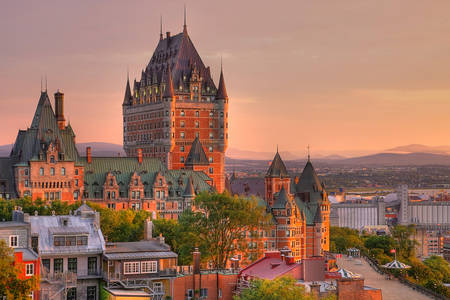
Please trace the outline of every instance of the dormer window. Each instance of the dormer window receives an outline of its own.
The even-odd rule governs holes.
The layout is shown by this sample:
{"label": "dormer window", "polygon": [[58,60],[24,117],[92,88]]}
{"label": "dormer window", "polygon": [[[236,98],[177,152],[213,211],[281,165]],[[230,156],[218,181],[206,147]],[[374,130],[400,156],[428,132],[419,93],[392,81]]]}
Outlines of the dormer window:
{"label": "dormer window", "polygon": [[162,186],[163,184],[163,183],[162,179],[159,179],[159,185]]}
{"label": "dormer window", "polygon": [[138,184],[138,179],[135,179],[134,181],[134,185],[137,186]]}
{"label": "dormer window", "polygon": [[113,179],[110,179],[110,186],[113,186]]}
{"label": "dormer window", "polygon": [[55,157],[52,155],[50,158],[50,163],[55,163]]}

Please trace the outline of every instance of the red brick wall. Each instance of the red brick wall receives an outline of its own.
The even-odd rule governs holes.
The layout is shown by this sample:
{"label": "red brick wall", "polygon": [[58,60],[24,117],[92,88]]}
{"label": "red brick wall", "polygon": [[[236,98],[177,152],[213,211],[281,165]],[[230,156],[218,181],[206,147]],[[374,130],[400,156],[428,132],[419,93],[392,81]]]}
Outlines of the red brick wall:
{"label": "red brick wall", "polygon": [[[218,299],[223,300],[232,300],[233,292],[236,285],[237,279],[237,274],[233,275],[227,275],[219,274],[219,288],[222,292],[222,298],[217,298],[217,276],[214,272],[213,274],[201,274],[201,288],[208,288],[208,295],[207,300],[214,300]],[[173,300],[184,300],[187,298],[185,296],[189,289],[193,289],[193,275],[188,275],[177,277],[174,281],[174,291]],[[195,289],[198,290],[200,289],[200,275],[195,275]]]}

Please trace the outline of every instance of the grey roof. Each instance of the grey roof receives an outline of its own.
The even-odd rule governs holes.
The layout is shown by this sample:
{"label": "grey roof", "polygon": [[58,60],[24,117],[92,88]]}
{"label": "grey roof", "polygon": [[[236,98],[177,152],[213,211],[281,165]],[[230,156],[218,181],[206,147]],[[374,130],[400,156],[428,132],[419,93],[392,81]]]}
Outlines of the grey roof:
{"label": "grey roof", "polygon": [[187,182],[186,188],[184,192],[184,196],[195,196],[195,193],[192,181],[192,178],[189,178]]}
{"label": "grey roof", "polygon": [[280,156],[278,150],[267,172],[266,176],[275,177],[280,177],[284,178],[289,177],[286,167]]}
{"label": "grey roof", "polygon": [[275,196],[275,200],[273,204],[272,208],[281,209],[282,209],[286,208],[286,204],[290,201],[289,196],[287,192],[284,187],[283,185],[281,189]]}
{"label": "grey roof", "polygon": [[130,86],[129,79],[127,76],[127,80],[125,92],[123,104],[126,105],[130,104],[132,100],[132,96]]}
{"label": "grey roof", "polygon": [[47,92],[42,92],[38,104],[30,127],[26,130],[19,130],[17,137],[10,156],[15,164],[27,164],[31,160],[39,160],[40,153],[45,154],[48,148],[51,143],[59,148],[59,152],[64,154],[64,161],[79,161],[79,155],[75,145],[74,134],[70,124],[62,130],[59,129],[56,117],[50,102]]}
{"label": "grey roof", "polygon": [[186,160],[185,164],[186,166],[199,165],[209,165],[209,163],[206,154],[200,141],[198,137],[196,137],[191,146],[191,148]]}
{"label": "grey roof", "polygon": [[223,74],[223,70],[221,69],[220,77],[219,82],[218,91],[217,89],[217,94],[216,98],[219,99],[228,99],[227,91],[226,90],[224,78]]}
{"label": "grey roof", "polygon": [[15,248],[13,249],[15,253],[20,252],[23,254],[23,261],[28,261],[37,260],[39,257],[39,255],[32,250],[27,248]]}
{"label": "grey roof", "polygon": [[29,226],[29,223],[13,221],[2,221],[4,222],[0,222],[0,228],[4,228],[17,227]]}
{"label": "grey roof", "polygon": [[177,254],[171,251],[165,251],[161,252],[139,252],[133,253],[135,252],[119,253],[105,253],[104,255],[107,259],[114,260],[118,260],[139,259],[144,259],[149,258],[153,259],[166,258],[178,258]]}
{"label": "grey roof", "polygon": [[[104,239],[101,230],[94,222],[94,218],[87,218],[80,216],[67,215],[63,216],[30,216],[31,230],[32,235],[39,235],[39,255],[52,255],[67,254],[69,253],[74,255],[79,254],[98,253],[102,253],[104,249]],[[54,244],[52,233],[56,232],[60,235],[64,233],[68,235],[80,232],[88,233],[88,244],[83,246],[54,246]],[[64,220],[67,220],[67,226],[62,225]]]}
{"label": "grey roof", "polygon": [[169,67],[166,73],[166,77],[165,81],[166,83],[165,89],[163,95],[164,98],[173,98],[175,94],[174,91],[173,83],[171,74],[171,70],[170,67]]}

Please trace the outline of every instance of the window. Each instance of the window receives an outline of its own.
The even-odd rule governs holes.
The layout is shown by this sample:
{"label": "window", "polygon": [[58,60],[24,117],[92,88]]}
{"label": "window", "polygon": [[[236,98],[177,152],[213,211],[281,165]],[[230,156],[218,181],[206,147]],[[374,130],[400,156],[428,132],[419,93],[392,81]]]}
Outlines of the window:
{"label": "window", "polygon": [[76,287],[72,287],[74,288],[69,288],[67,291],[67,300],[76,300],[77,298]]}
{"label": "window", "polygon": [[42,265],[47,272],[50,272],[50,259],[42,259]]}
{"label": "window", "polygon": [[42,176],[44,176],[44,168],[41,167],[39,171],[39,174]]}
{"label": "window", "polygon": [[62,273],[63,271],[63,259],[61,258],[55,258],[54,261],[54,273]]}
{"label": "window", "polygon": [[164,291],[162,282],[154,282],[153,285],[153,291],[159,293],[165,292]]}
{"label": "window", "polygon": [[124,265],[124,274],[138,274],[140,270],[140,263],[138,262],[125,262]]}
{"label": "window", "polygon": [[141,262],[141,273],[156,273],[157,271],[157,261],[145,261]]}
{"label": "window", "polygon": [[184,152],[185,151],[185,147],[184,146],[180,146],[180,152]]}
{"label": "window", "polygon": [[18,235],[12,235],[10,236],[9,237],[9,246],[15,248],[13,247],[18,247]]}
{"label": "window", "polygon": [[132,199],[135,199],[136,197],[136,192],[134,191],[132,191]]}
{"label": "window", "polygon": [[212,174],[213,174],[213,168],[209,168],[209,173]]}
{"label": "window", "polygon": [[76,244],[76,236],[66,236],[65,241],[65,246],[75,246]]}
{"label": "window", "polygon": [[195,128],[199,128],[199,121],[195,121]]}
{"label": "window", "polygon": [[75,179],[75,186],[78,186],[79,184],[79,180],[77,179]]}
{"label": "window", "polygon": [[75,175],[79,175],[79,173],[78,169],[75,169]]}
{"label": "window", "polygon": [[68,271],[73,273],[77,273],[77,258],[68,258]]}
{"label": "window", "polygon": [[183,109],[180,113],[181,116],[185,116],[185,113]]}
{"label": "window", "polygon": [[34,275],[34,264],[32,263],[28,263],[30,264],[26,264],[26,276],[30,276]]}
{"label": "window", "polygon": [[50,175],[53,176],[55,175],[55,168],[52,167],[50,170]]}
{"label": "window", "polygon": [[194,296],[193,290],[192,289],[188,289],[187,294],[188,299],[192,299]]}
{"label": "window", "polygon": [[38,253],[38,247],[39,237],[37,236],[32,236],[31,239],[31,245],[33,250],[37,253]]}
{"label": "window", "polygon": [[180,132],[180,137],[184,139],[185,137],[185,133],[184,132]]}
{"label": "window", "polygon": [[209,128],[213,128],[213,123],[211,120],[209,123]]}
{"label": "window", "polygon": [[50,157],[50,162],[53,163],[55,163],[55,157],[53,156]]}
{"label": "window", "polygon": [[209,163],[213,163],[213,157],[209,157]]}
{"label": "window", "polygon": [[211,146],[209,146],[208,150],[210,151],[208,152],[213,152],[213,147]]}
{"label": "window", "polygon": [[61,175],[64,175],[62,176],[66,175],[66,170],[63,166],[61,169]]}
{"label": "window", "polygon": [[214,114],[213,111],[210,111],[209,116],[212,117],[213,117]]}
{"label": "window", "polygon": [[96,295],[97,296],[96,286],[88,286],[87,289],[87,300],[95,300],[97,299]]}
{"label": "window", "polygon": [[196,117],[199,117],[199,111],[196,111],[195,114]]}
{"label": "window", "polygon": [[24,183],[25,187],[27,187],[29,186],[29,180],[27,180],[29,179],[25,180],[25,185]]}
{"label": "window", "polygon": [[184,121],[180,121],[180,127],[183,128],[185,127],[185,122]]}
{"label": "window", "polygon": [[27,176],[29,175],[29,170],[27,169],[24,170],[24,175]]}
{"label": "window", "polygon": [[97,257],[88,257],[88,275],[96,275],[97,273]]}
{"label": "window", "polygon": [[185,162],[185,160],[184,156],[181,156],[180,158],[180,162],[183,163]]}
{"label": "window", "polygon": [[79,195],[78,191],[75,191],[74,194],[74,200],[78,200]]}
{"label": "window", "polygon": [[211,139],[215,138],[214,137],[212,132],[209,133],[209,138]]}
{"label": "window", "polygon": [[204,297],[207,298],[208,296],[208,289],[204,288],[200,289],[200,297]]}

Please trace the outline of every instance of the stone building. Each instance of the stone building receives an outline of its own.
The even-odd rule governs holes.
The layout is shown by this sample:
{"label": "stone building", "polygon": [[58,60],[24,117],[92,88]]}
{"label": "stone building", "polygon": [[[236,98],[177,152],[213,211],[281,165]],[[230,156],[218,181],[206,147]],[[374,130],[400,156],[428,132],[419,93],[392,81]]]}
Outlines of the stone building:
{"label": "stone building", "polygon": [[[161,32],[158,44],[148,64],[142,72],[140,80],[135,80],[131,86],[128,78],[126,84],[123,105],[123,125],[124,149],[128,156],[136,156],[140,148],[144,157],[156,157],[164,161],[168,169],[181,169],[202,170],[211,177],[212,185],[221,193],[225,187],[225,178],[224,167],[228,136],[228,98],[222,68],[217,88],[214,82],[209,67],[205,66],[194,45],[187,31],[187,27],[185,22],[182,32],[173,36],[168,31],[165,38]],[[197,154],[205,158],[199,161],[190,160],[192,147],[196,149]]]}

